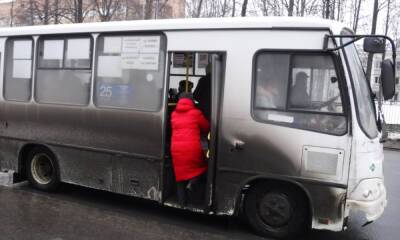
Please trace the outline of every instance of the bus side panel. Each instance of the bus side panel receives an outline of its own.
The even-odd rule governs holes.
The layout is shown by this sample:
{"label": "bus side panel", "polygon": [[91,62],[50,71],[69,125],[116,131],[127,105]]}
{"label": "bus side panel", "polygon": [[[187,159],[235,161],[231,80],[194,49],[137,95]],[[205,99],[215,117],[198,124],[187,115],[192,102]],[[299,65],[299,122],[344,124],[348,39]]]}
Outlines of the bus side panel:
{"label": "bus side panel", "polygon": [[347,192],[347,189],[322,184],[318,183],[303,183],[304,188],[306,189],[309,194],[312,205],[312,213],[313,213],[311,225],[313,229],[328,229],[334,231],[342,231],[345,224],[345,210],[344,212],[345,204],[345,200]]}
{"label": "bus side panel", "polygon": [[145,158],[141,158],[128,156],[122,157],[117,156],[113,160],[113,192],[129,195],[133,196],[157,201],[161,201],[160,180],[160,174],[159,174],[161,167],[159,161]]}
{"label": "bus side panel", "polygon": [[60,175],[61,181],[65,182],[98,189],[103,190],[111,191],[112,187],[112,156],[108,154],[97,152],[83,150],[74,148],[54,146],[50,146],[52,151],[56,154],[60,170]]}
{"label": "bus side panel", "polygon": [[[162,150],[162,128],[161,113],[143,112],[129,110],[107,109],[97,109],[89,107],[10,102],[3,102],[1,106],[2,114],[0,118],[0,133],[6,143],[10,138],[20,140],[19,145],[2,151],[3,157],[8,163],[1,164],[18,171],[18,150],[25,142],[48,145],[57,157],[60,167],[62,181],[79,185],[157,200],[159,199],[159,189],[160,169]],[[10,147],[11,142],[6,145]]]}
{"label": "bus side panel", "polygon": [[[239,208],[240,193],[251,177],[262,176],[269,179],[278,179],[288,182],[302,179],[316,184],[303,187],[311,194],[324,195],[320,198],[312,199],[310,207],[313,211],[314,219],[329,217],[329,222],[323,229],[337,230],[343,221],[343,209],[337,205],[342,199],[343,188],[346,188],[348,179],[347,170],[350,157],[349,144],[351,139],[348,135],[338,136],[321,132],[300,129],[294,124],[288,127],[268,122],[257,121],[252,115],[252,103],[254,58],[260,49],[288,49],[309,51],[320,50],[323,37],[329,32],[319,31],[291,31],[279,31],[251,32],[246,38],[246,48],[239,48],[229,49],[227,56],[226,73],[223,95],[221,119],[218,136],[217,164],[215,190],[215,210],[217,214],[226,215],[234,214]],[[306,174],[305,167],[308,159],[303,157],[303,151],[309,146],[322,149],[327,152],[333,150],[343,154],[343,160],[337,160],[337,170],[328,177]],[[233,38],[229,44],[239,44],[240,38]],[[322,167],[324,158],[315,161]],[[319,226],[312,225],[317,229]]]}
{"label": "bus side panel", "polygon": [[[23,144],[23,142],[21,141],[13,140],[2,138],[0,136],[0,170],[13,170],[17,172],[18,172],[18,154],[19,150]],[[1,128],[4,126],[0,126]],[[0,129],[0,133],[1,135],[1,131]]]}
{"label": "bus side panel", "polygon": [[159,182],[159,172],[160,166],[153,161],[148,159],[129,156],[124,156],[106,153],[97,152],[65,147],[50,147],[57,155],[61,173],[61,180],[65,182],[98,189],[154,200],[158,201],[160,199]]}
{"label": "bus side panel", "polygon": [[[299,182],[294,179],[284,179],[290,184],[295,184],[304,189],[309,198],[311,205],[311,225],[313,229],[328,229],[334,231],[341,231],[343,228],[343,221],[345,216],[344,207],[345,198],[347,190],[343,188],[336,187],[318,183]],[[251,179],[270,181],[274,179],[279,181],[283,179],[275,176],[258,175],[256,174],[229,172],[219,172],[218,179],[229,179],[229,181],[218,181],[217,202],[216,208],[218,215],[231,215],[239,213],[239,208],[244,205],[244,199],[241,199],[241,192],[246,182],[250,182]]]}

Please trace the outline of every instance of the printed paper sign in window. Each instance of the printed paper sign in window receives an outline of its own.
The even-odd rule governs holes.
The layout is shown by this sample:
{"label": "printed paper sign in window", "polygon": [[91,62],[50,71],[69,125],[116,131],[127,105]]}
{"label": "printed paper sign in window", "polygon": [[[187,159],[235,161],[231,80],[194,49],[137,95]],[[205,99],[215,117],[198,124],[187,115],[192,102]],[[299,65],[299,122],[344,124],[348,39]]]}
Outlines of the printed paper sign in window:
{"label": "printed paper sign in window", "polygon": [[122,69],[139,69],[141,68],[140,59],[140,54],[138,53],[122,53],[121,57],[122,59]]}
{"label": "printed paper sign in window", "polygon": [[122,46],[122,52],[121,56],[122,60],[122,69],[148,70],[158,70],[159,57],[160,45],[160,36],[151,36],[141,37],[135,36],[133,37],[123,37]]}
{"label": "printed paper sign in window", "polygon": [[121,53],[121,49],[122,41],[121,43],[122,38],[120,37],[105,37],[104,40],[104,47],[103,52],[106,54],[117,54]]}
{"label": "printed paper sign in window", "polygon": [[142,37],[123,37],[122,52],[125,53],[138,53],[140,52],[141,44]]}
{"label": "printed paper sign in window", "polygon": [[193,66],[194,53],[181,53],[175,52],[173,56],[173,67],[176,68],[186,68],[187,64],[189,68],[192,68]]}
{"label": "printed paper sign in window", "polygon": [[159,58],[158,60],[159,54],[157,53],[153,54],[141,54],[140,57],[140,64],[141,69],[146,70],[158,70],[158,66]]}
{"label": "printed paper sign in window", "polygon": [[143,53],[159,53],[160,49],[160,37],[158,36],[153,36],[149,37],[142,37],[141,42],[141,46],[140,51]]}
{"label": "printed paper sign in window", "polygon": [[208,64],[208,54],[206,53],[199,53],[198,56],[198,67],[201,68],[206,68]]}

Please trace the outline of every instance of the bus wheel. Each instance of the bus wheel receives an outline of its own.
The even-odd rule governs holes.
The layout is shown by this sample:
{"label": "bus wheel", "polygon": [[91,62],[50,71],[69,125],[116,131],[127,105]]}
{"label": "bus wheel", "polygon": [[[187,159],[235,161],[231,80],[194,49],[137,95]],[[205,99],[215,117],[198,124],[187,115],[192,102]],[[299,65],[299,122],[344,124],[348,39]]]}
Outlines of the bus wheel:
{"label": "bus wheel", "polygon": [[259,184],[249,189],[244,205],[245,215],[250,226],[259,234],[265,237],[270,237],[282,239],[289,239],[293,237],[302,235],[307,228],[308,218],[308,205],[302,194],[295,188],[282,185],[269,186],[268,184]]}
{"label": "bus wheel", "polygon": [[27,160],[27,173],[28,179],[32,186],[38,189],[46,191],[52,191],[56,190],[60,183],[58,165],[54,156],[51,152],[46,149],[42,148],[34,148],[29,154]]}

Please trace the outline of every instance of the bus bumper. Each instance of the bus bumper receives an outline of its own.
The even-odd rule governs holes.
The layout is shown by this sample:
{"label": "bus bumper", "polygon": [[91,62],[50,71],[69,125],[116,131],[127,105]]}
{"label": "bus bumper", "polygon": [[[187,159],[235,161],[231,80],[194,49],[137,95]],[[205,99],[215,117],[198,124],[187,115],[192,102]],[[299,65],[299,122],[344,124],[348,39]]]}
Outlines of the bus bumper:
{"label": "bus bumper", "polygon": [[349,211],[359,211],[364,213],[368,223],[376,220],[383,214],[384,210],[387,205],[387,201],[386,190],[383,179],[377,178],[369,179],[362,180],[349,196],[346,202],[346,215],[348,216]]}

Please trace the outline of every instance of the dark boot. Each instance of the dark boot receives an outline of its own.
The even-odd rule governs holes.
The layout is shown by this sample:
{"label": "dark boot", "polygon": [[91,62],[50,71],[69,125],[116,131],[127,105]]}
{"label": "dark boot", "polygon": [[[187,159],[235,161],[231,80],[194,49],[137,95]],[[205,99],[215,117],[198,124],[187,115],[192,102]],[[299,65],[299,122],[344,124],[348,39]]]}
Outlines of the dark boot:
{"label": "dark boot", "polygon": [[177,197],[178,203],[179,203],[181,207],[185,207],[187,203],[186,194],[186,187],[187,183],[185,182],[177,182]]}

